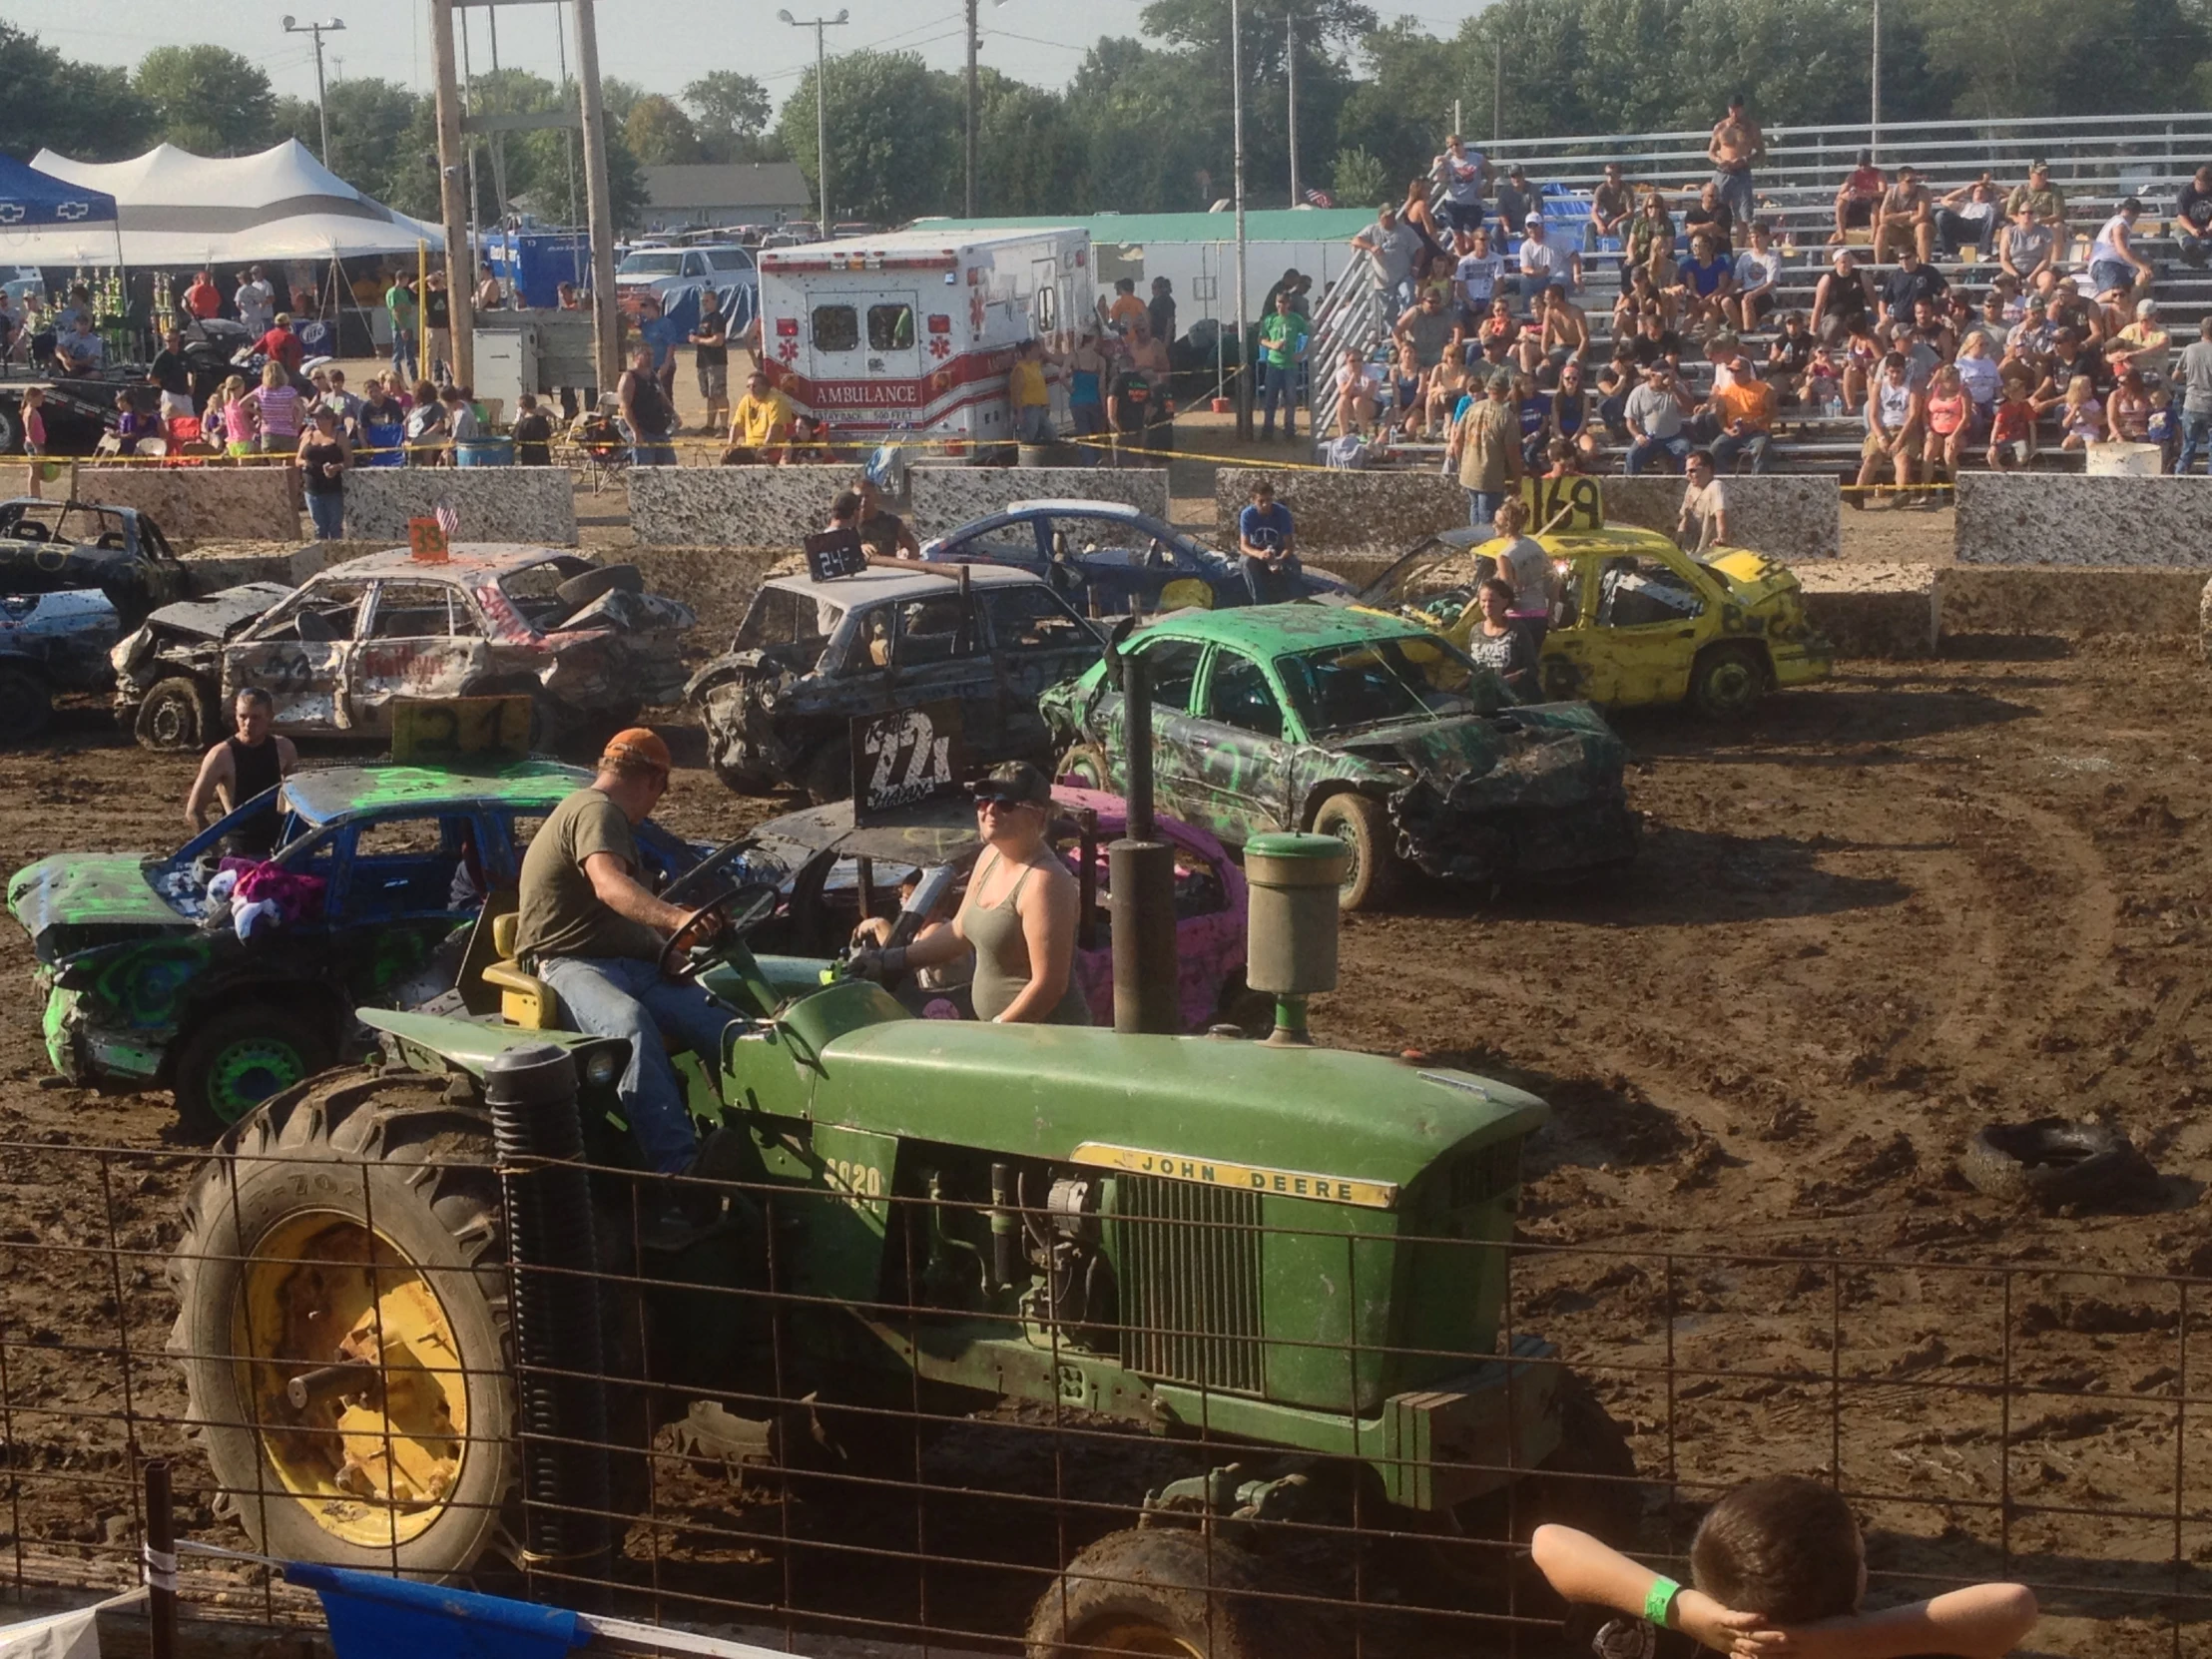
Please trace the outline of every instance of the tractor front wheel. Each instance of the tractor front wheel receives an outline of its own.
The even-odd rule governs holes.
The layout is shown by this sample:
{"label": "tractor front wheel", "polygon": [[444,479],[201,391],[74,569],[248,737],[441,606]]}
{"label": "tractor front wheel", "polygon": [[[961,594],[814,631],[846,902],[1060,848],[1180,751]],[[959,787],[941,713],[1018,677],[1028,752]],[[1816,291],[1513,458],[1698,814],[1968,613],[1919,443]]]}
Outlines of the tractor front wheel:
{"label": "tractor front wheel", "polygon": [[1259,1597],[1264,1572],[1258,1560],[1244,1549],[1191,1529],[1146,1528],[1113,1532],[1082,1550],[1036,1604],[1027,1631],[1028,1659],[1075,1659],[1082,1655],[1130,1655],[1156,1659],[1282,1659],[1286,1651],[1276,1621]]}

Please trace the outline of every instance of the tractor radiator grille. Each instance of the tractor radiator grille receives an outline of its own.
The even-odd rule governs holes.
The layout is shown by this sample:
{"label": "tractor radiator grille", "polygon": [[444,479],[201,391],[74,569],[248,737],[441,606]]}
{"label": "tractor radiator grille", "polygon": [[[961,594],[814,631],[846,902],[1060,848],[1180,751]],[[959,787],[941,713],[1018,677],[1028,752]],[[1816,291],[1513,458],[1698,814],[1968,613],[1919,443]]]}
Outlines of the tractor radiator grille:
{"label": "tractor radiator grille", "polygon": [[1262,1320],[1260,1198],[1256,1193],[1141,1175],[1123,1175],[1117,1180],[1121,1273],[1122,1360],[1131,1370],[1149,1377],[1253,1394],[1262,1390]]}

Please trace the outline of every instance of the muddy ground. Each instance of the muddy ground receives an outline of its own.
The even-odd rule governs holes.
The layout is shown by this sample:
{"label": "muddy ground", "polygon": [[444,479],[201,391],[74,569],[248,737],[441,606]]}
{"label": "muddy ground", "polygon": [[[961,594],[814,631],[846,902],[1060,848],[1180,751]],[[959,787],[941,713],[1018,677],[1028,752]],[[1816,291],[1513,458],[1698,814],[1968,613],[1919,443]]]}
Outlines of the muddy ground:
{"label": "muddy ground", "polygon": [[[1927,1578],[2019,1575],[2049,1586],[2038,1648],[2110,1656],[2212,1649],[2212,1437],[2203,1429],[2207,1287],[2164,1277],[2212,1273],[2201,1199],[2212,1151],[2199,1054],[2212,1052],[2212,889],[2203,860],[2212,786],[2208,669],[2180,645],[2010,636],[1916,664],[1845,663],[1833,684],[1779,698],[1739,731],[1666,714],[1622,718],[1648,838],[1633,872],[1593,891],[1425,892],[1346,928],[1342,989],[1315,1010],[1323,1041],[1387,1052],[1412,1050],[1532,1087],[1556,1113],[1533,1147],[1521,1219],[1533,1251],[1514,1267],[1513,1325],[1556,1340],[1628,1430],[1649,1494],[1644,1542],[1679,1547],[1685,1514],[1716,1487],[1755,1470],[1837,1468],[1873,1531],[1879,1593],[1925,1592]],[[171,1314],[162,1261],[195,1159],[165,1100],[48,1088],[24,942],[0,933],[0,1355],[15,1484],[0,1530],[38,1556],[123,1545],[130,1508],[114,1411],[175,1418],[182,1394],[159,1351]],[[190,766],[133,749],[92,708],[68,711],[44,746],[0,754],[0,869],[60,848],[173,845]],[[2165,1174],[2142,1214],[2040,1215],[2009,1210],[1966,1185],[1955,1164],[1977,1127],[2046,1114],[2103,1117],[2127,1131]],[[723,1593],[774,1600],[776,1522],[746,1522],[743,1494],[671,1491],[670,1500],[762,1533],[761,1545],[704,1551]],[[700,767],[696,734],[674,733],[687,764],[664,817],[692,833],[731,832],[771,808],[726,795]],[[938,1595],[930,1618],[1007,1635],[1033,1585]],[[973,1520],[947,1552],[1035,1560],[1051,1547],[1036,1525]],[[202,1537],[238,1543],[193,1492],[187,1521]],[[957,1434],[931,1452],[931,1469],[962,1481]],[[1134,1464],[1099,1458],[1099,1489],[1126,1490]],[[182,1448],[176,1429],[155,1426],[141,1449]],[[111,1227],[135,1257],[102,1254]],[[87,1146],[140,1150],[100,1161]]]}

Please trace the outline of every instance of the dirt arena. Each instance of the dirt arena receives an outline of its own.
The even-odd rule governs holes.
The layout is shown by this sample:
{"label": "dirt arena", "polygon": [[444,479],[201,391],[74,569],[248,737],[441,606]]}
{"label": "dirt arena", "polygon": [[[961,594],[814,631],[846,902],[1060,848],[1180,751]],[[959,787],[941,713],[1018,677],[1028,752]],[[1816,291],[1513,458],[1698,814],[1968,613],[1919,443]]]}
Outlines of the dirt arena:
{"label": "dirt arena", "polygon": [[[1631,1431],[1641,1471],[1692,1500],[1747,1472],[1838,1465],[1871,1525],[1885,1593],[1915,1592],[1918,1574],[2025,1577],[2051,1586],[2037,1649],[2097,1655],[2203,1652],[2211,1582],[2195,1563],[2212,1560],[2212,1439],[2198,1425],[2205,1292],[2152,1276],[2212,1274],[2199,1200],[2212,1144],[2198,1054],[2212,1052],[2212,890],[2203,851],[2212,799],[2212,670],[2179,643],[2016,636],[1964,642],[1940,661],[1844,664],[1832,684],[1779,698],[1738,731],[1671,714],[1622,718],[1647,838],[1633,871],[1591,891],[1424,892],[1346,928],[1342,988],[1315,1009],[1322,1041],[1386,1052],[1414,1050],[1527,1086],[1553,1103],[1522,1202],[1525,1238],[1545,1247],[1515,1267],[1514,1325],[1556,1340]],[[26,943],[11,925],[0,939],[0,1142],[11,1143],[0,1290],[14,1403],[47,1407],[9,1434],[16,1469],[101,1471],[106,1433],[55,1408],[176,1412],[182,1394],[158,1351],[171,1314],[159,1265],[194,1158],[165,1099],[48,1088]],[[0,752],[0,869],[61,848],[163,848],[177,841],[190,765],[137,750],[89,706],[65,711],[42,747]],[[2109,1119],[2166,1173],[2158,1205],[2135,1215],[2037,1215],[2004,1209],[1965,1184],[1954,1163],[1978,1126],[2048,1114]],[[126,1495],[59,1482],[18,1491],[0,1523],[22,1547],[102,1543]],[[684,769],[662,818],[694,835],[733,833],[784,805],[731,797],[699,765],[697,735],[674,731]],[[91,1243],[113,1213],[144,1259],[123,1267],[60,1247]],[[95,1175],[66,1145],[137,1147],[168,1157]],[[113,1343],[120,1323],[144,1358],[130,1369],[74,1362],[72,1345]],[[1663,1544],[1671,1512],[1655,1489],[1647,1543]],[[2147,1598],[2180,1592],[2175,1625]]]}

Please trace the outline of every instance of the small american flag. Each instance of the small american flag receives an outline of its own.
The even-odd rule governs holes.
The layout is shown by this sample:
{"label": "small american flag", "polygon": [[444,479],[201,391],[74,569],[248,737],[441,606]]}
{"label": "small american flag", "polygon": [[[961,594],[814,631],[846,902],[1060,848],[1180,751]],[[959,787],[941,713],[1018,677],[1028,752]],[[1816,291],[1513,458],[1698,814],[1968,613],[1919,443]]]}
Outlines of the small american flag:
{"label": "small american flag", "polygon": [[459,521],[457,512],[448,503],[439,503],[434,510],[434,517],[441,530],[450,542],[458,537]]}
{"label": "small american flag", "polygon": [[1318,209],[1332,209],[1336,206],[1334,198],[1329,192],[1316,188],[1309,188],[1304,192],[1306,203]]}

